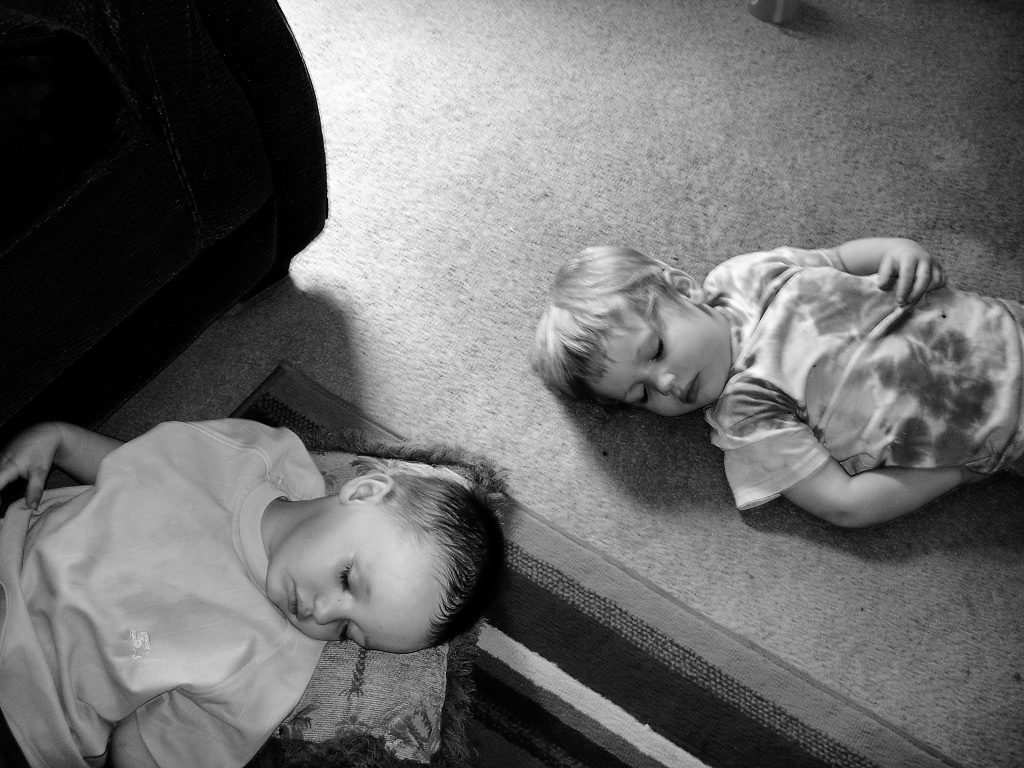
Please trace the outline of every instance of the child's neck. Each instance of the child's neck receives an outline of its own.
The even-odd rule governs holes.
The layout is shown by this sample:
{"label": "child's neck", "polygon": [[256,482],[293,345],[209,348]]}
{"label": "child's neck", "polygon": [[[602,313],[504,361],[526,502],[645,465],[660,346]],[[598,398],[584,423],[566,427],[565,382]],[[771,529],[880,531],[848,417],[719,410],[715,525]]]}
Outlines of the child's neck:
{"label": "child's neck", "polygon": [[336,498],[332,496],[307,500],[293,501],[283,497],[276,498],[269,503],[264,511],[261,521],[261,534],[265,550],[269,556],[276,546],[290,534],[292,530],[301,524],[320,509],[323,503],[336,503]]}

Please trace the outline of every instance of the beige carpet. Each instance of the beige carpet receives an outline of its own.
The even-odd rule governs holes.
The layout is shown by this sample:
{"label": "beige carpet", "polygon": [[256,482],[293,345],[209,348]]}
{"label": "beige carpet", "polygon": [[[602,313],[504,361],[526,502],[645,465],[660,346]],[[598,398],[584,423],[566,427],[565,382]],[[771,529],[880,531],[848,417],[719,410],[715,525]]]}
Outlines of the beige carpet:
{"label": "beige carpet", "polygon": [[287,0],[284,5],[318,90],[328,146],[331,216],[324,234],[294,262],[291,279],[222,320],[109,422],[109,431],[125,438],[161,420],[226,416],[285,358],[375,418],[410,437],[461,443],[511,469],[511,489],[529,507],[701,613],[967,767],[1024,766],[1024,486],[1003,479],[957,492],[920,514],[871,532],[836,532],[780,502],[742,515],[732,507],[718,456],[700,419],[660,420],[564,404],[541,388],[526,365],[533,324],[557,262],[594,243],[626,243],[701,274],[729,255],[778,245],[819,246],[873,233],[915,237],[941,257],[955,286],[1024,299],[1024,11],[1019,1],[894,0],[890,2],[812,0],[789,31],[759,22],[736,0]]}

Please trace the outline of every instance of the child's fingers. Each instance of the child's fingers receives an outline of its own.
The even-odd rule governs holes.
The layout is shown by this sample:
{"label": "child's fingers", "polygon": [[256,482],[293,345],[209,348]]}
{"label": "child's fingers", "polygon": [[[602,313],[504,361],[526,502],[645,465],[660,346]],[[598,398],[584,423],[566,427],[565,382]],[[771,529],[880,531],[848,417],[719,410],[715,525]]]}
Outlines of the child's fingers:
{"label": "child's fingers", "polygon": [[[907,256],[898,259],[885,256],[879,266],[876,278],[879,288],[884,289],[893,288],[896,300],[902,305],[914,304],[926,293],[945,285],[946,278],[941,266],[926,255],[922,257]],[[895,286],[891,285],[895,279]]]}
{"label": "child's fingers", "polygon": [[45,487],[46,473],[42,473],[37,471],[32,471],[29,474],[25,498],[27,506],[34,510],[38,508]]}
{"label": "child's fingers", "polygon": [[923,260],[917,264],[912,285],[905,297],[904,302],[910,304],[916,303],[927,292],[933,289],[933,283],[934,273],[933,266],[928,260]]}
{"label": "child's fingers", "polygon": [[903,265],[898,274],[898,280],[895,292],[896,299],[901,304],[906,304],[911,303],[916,300],[914,296],[920,283],[920,264],[916,269],[909,265]]}
{"label": "child's fingers", "polygon": [[885,257],[879,266],[876,278],[877,284],[880,289],[886,289],[891,282],[893,277],[894,267],[892,259]]}
{"label": "child's fingers", "polygon": [[27,484],[25,496],[26,504],[33,509],[37,509],[45,487],[46,478],[48,473],[37,468],[24,471],[9,457],[3,457],[0,461],[0,488],[4,488],[11,483],[23,477],[27,480]]}
{"label": "child's fingers", "polygon": [[927,260],[918,264],[913,287],[905,299],[900,303],[913,304],[920,300],[925,294],[944,286],[946,282],[946,277],[941,265]]}

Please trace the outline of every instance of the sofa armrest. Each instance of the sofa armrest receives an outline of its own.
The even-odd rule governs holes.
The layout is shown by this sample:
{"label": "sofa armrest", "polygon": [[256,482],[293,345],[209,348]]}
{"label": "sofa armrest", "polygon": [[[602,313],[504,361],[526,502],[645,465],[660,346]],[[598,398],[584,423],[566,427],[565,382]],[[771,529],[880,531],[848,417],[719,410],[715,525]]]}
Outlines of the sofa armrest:
{"label": "sofa armrest", "polygon": [[279,250],[290,258],[320,233],[327,217],[327,184],[324,139],[316,97],[307,69],[288,23],[275,0],[195,0],[209,32],[238,78],[251,104],[263,136],[273,177],[279,216],[278,228]]}

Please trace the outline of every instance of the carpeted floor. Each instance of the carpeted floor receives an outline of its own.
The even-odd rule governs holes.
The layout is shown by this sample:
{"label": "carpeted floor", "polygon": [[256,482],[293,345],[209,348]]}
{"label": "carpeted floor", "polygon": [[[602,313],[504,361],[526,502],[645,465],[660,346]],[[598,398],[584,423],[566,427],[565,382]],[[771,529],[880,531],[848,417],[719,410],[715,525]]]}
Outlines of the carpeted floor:
{"label": "carpeted floor", "polygon": [[1024,10],[1018,0],[809,1],[789,30],[757,21],[735,0],[283,0],[317,89],[327,138],[331,213],[326,230],[294,263],[291,279],[212,326],[186,353],[109,420],[108,430],[126,438],[161,420],[223,417],[286,358],[379,421],[400,426],[409,438],[444,440],[487,454],[511,471],[511,489],[534,513],[654,585],[671,598],[953,760],[971,768],[1010,768],[1024,762],[1024,487],[1004,478],[953,493],[919,514],[871,532],[832,530],[781,502],[740,514],[731,504],[718,456],[700,419],[660,420],[564,403],[542,389],[527,368],[533,325],[557,262],[584,246],[608,242],[632,245],[702,275],[723,257],[777,245],[818,246],[872,233],[911,236],[939,255],[956,287],[1024,299]]}

